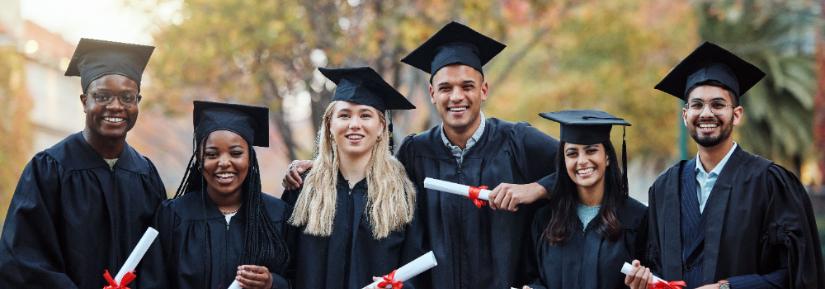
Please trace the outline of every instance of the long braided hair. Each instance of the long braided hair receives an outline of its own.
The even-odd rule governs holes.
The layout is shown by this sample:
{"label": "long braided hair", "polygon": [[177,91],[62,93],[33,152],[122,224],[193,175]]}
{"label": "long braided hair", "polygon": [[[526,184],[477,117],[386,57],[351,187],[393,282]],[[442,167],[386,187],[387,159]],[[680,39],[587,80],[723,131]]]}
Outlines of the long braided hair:
{"label": "long braided hair", "polygon": [[[249,171],[242,187],[242,201],[241,212],[245,212],[244,219],[246,226],[242,255],[240,260],[241,264],[250,264],[266,266],[272,272],[283,272],[289,259],[288,249],[283,237],[274,226],[273,222],[266,213],[263,202],[263,194],[261,188],[260,172],[255,151],[249,144]],[[208,135],[196,143],[192,156],[189,161],[185,175],[175,194],[174,198],[178,198],[189,192],[200,192],[205,199],[206,194],[204,185],[205,181],[201,171],[203,169],[202,154]]]}

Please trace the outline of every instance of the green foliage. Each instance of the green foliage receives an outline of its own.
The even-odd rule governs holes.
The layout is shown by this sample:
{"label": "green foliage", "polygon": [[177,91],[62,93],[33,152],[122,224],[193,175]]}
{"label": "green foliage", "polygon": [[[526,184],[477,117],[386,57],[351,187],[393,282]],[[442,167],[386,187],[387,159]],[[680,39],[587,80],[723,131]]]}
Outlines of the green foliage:
{"label": "green foliage", "polygon": [[723,1],[703,1],[698,3],[697,10],[702,38],[722,45],[755,64],[766,72],[766,77],[742,98],[741,102],[746,111],[744,124],[739,130],[741,136],[738,140],[750,150],[787,165],[798,172],[803,156],[807,154],[812,142],[812,122],[813,102],[817,84],[813,52],[814,31],[821,23],[816,2],[802,0],[727,0]]}
{"label": "green foliage", "polygon": [[23,168],[29,157],[32,139],[31,134],[32,126],[29,120],[29,113],[32,107],[31,101],[26,89],[24,68],[25,58],[13,47],[0,47],[0,74],[0,104],[0,114],[5,118],[0,124],[0,135],[3,139],[0,143],[0,165],[0,218],[5,216],[13,192]]}
{"label": "green foliage", "polygon": [[[748,118],[741,132],[743,145],[765,155],[786,159],[800,154],[811,143],[810,126],[811,93],[814,86],[810,54],[800,54],[803,39],[813,20],[804,13],[811,8],[799,0],[780,1],[770,5],[737,0],[684,3],[663,0],[567,1],[468,1],[291,0],[185,0],[179,21],[163,24],[154,38],[158,48],[152,64],[153,94],[150,99],[178,111],[186,110],[192,98],[216,98],[270,105],[273,120],[292,157],[309,157],[311,148],[298,148],[292,137],[313,138],[314,133],[292,132],[294,124],[287,122],[287,112],[296,108],[283,106],[291,96],[308,93],[311,97],[312,128],[317,128],[322,111],[331,96],[331,89],[316,72],[316,66],[370,65],[423,108],[411,113],[430,122],[406,118],[395,127],[413,133],[435,122],[426,94],[427,77],[397,61],[449,20],[460,20],[509,45],[486,69],[492,93],[484,108],[490,115],[512,120],[525,120],[555,135],[557,126],[536,116],[537,112],[577,108],[602,109],[627,118],[634,124],[626,132],[631,155],[665,163],[676,157],[679,107],[677,100],[651,88],[676,63],[700,42],[700,36],[732,48],[768,71],[771,76],[744,99]],[[324,61],[314,64],[311,55],[320,51]]]}
{"label": "green foliage", "polygon": [[[525,57],[530,60],[522,63],[504,83],[492,83],[494,99],[487,105],[486,110],[513,120],[526,120],[552,134],[557,136],[558,125],[537,117],[537,112],[567,109],[601,109],[628,119],[634,125],[626,129],[629,151],[631,158],[647,158],[667,163],[675,156],[678,107],[676,99],[654,90],[653,86],[691,47],[684,43],[696,43],[695,26],[690,6],[669,1],[646,1],[619,0],[615,1],[583,1],[556,16],[557,23],[543,35],[539,46]],[[515,41],[511,46],[520,47],[522,37],[514,37]],[[621,136],[621,130],[614,130],[614,144]],[[497,69],[493,69],[491,74],[498,73]],[[496,63],[494,68],[501,67]]]}

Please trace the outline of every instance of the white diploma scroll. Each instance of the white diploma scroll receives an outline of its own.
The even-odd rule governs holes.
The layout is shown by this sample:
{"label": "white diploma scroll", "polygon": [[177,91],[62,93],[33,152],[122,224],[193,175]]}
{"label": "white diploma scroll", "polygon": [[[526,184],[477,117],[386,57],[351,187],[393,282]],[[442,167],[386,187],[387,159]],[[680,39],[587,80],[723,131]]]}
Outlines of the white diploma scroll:
{"label": "white diploma scroll", "polygon": [[[455,183],[431,178],[425,178],[424,183],[425,188],[464,196],[469,197],[470,190],[470,186]],[[479,192],[478,199],[485,200],[489,200],[489,195],[492,191],[485,189],[481,189]]]}
{"label": "white diploma scroll", "polygon": [[142,259],[149,248],[158,235],[158,231],[151,227],[148,227],[146,231],[128,257],[124,264],[120,269],[117,274],[115,278],[116,284],[121,284],[122,278],[129,272],[133,272]]}
{"label": "white diploma scroll", "polygon": [[[395,271],[394,280],[404,282],[431,268],[435,267],[437,264],[436,259],[432,251],[431,251],[402,266]],[[382,281],[376,281],[362,288],[363,289],[374,289],[378,288],[377,285]]]}
{"label": "white diploma scroll", "polygon": [[[626,275],[627,275],[630,273],[633,268],[634,267],[630,264],[629,263],[625,262],[622,267],[620,272]],[[668,282],[652,274],[652,278],[651,283],[664,282]]]}
{"label": "white diploma scroll", "polygon": [[242,287],[240,285],[239,281],[235,280],[229,285],[228,289],[242,289]]}

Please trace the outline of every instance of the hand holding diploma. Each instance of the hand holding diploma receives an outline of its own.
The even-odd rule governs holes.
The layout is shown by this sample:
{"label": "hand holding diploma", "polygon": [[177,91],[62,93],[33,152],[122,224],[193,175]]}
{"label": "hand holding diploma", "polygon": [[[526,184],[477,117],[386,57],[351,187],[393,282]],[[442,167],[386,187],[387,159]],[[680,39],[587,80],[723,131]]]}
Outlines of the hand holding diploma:
{"label": "hand holding diploma", "polygon": [[106,289],[129,289],[125,286],[136,278],[134,271],[137,266],[151,245],[158,235],[158,231],[151,227],[149,227],[139,241],[113,280],[109,274],[108,270],[104,273],[104,277],[109,285],[103,288]]}
{"label": "hand holding diploma", "polygon": [[475,205],[480,208],[486,204],[489,198],[491,191],[485,186],[474,187],[455,183],[431,178],[425,178],[424,183],[425,188],[464,196],[472,200]]}
{"label": "hand holding diploma", "polygon": [[266,266],[248,265],[242,265],[238,267],[236,278],[230,285],[228,289],[234,289],[249,288],[253,289],[262,288],[271,288],[273,284],[272,276],[267,267]]}
{"label": "hand holding diploma", "polygon": [[680,289],[687,285],[682,281],[666,281],[652,274],[649,268],[641,266],[639,260],[634,260],[633,265],[626,263],[624,263],[620,271],[626,275],[625,284],[633,289],[640,289],[644,288],[655,289]]}
{"label": "hand holding diploma", "polygon": [[399,289],[404,286],[402,283],[437,265],[436,260],[432,251],[430,251],[407,264],[388,274],[361,289],[367,289],[390,288]]}

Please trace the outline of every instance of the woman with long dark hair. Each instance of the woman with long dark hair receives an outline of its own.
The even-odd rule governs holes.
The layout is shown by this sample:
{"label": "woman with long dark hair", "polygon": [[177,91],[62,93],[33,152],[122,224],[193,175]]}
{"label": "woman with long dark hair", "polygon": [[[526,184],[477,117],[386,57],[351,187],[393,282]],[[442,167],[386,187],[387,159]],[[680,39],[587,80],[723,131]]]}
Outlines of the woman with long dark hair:
{"label": "woman with long dark hair", "polygon": [[620,271],[623,263],[642,258],[645,252],[647,211],[645,206],[628,196],[626,169],[625,145],[623,141],[623,163],[625,170],[620,169],[616,152],[610,140],[610,132],[613,125],[630,125],[626,121],[602,111],[586,110],[569,110],[540,114],[545,118],[561,123],[561,144],[559,148],[557,166],[557,181],[549,204],[537,212],[532,227],[532,235],[536,251],[540,277],[525,288],[625,288],[624,277]]}
{"label": "woman with long dark hair", "polygon": [[166,267],[165,274],[171,288],[214,288],[225,289],[236,279],[243,288],[288,288],[288,281],[281,276],[286,268],[289,256],[284,237],[289,210],[283,201],[261,192],[261,183],[259,167],[253,146],[268,147],[268,108],[212,102],[194,101],[195,149],[184,177],[173,199],[165,202],[158,210],[156,222]]}

